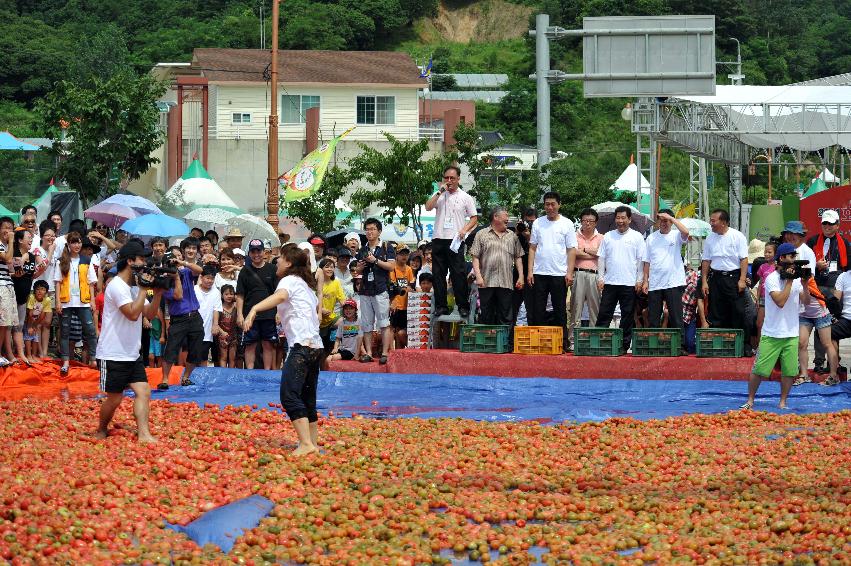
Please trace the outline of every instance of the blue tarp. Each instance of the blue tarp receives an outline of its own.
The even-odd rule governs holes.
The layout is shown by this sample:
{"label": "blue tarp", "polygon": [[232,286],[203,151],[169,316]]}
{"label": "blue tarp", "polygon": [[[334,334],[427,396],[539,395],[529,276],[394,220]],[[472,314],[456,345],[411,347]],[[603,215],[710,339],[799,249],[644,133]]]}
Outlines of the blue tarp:
{"label": "blue tarp", "polygon": [[[615,417],[630,417],[638,419],[663,418],[689,413],[722,413],[739,407],[746,399],[747,383],[742,381],[654,380],[630,380],[612,379],[576,380],[545,378],[499,378],[493,377],[322,372],[318,389],[318,405],[321,412],[333,411],[337,416],[349,416],[353,413],[376,418],[411,417],[456,417],[493,421],[539,420],[543,422],[581,421],[599,421]],[[256,405],[266,407],[271,403],[279,403],[280,372],[218,368],[198,368],[191,376],[196,385],[185,387],[176,386],[165,392],[152,392],[155,399],[166,398],[176,402],[211,403],[221,405]],[[793,414],[834,412],[851,407],[851,382],[832,387],[807,384],[793,389],[788,403]],[[760,389],[754,409],[778,412],[779,383],[765,381]]]}
{"label": "blue tarp", "polygon": [[200,547],[210,543],[217,545],[225,553],[230,552],[236,539],[246,531],[256,528],[262,518],[267,516],[274,507],[274,503],[267,498],[259,495],[253,495],[201,514],[199,518],[184,526],[166,523],[166,527],[185,534]]}

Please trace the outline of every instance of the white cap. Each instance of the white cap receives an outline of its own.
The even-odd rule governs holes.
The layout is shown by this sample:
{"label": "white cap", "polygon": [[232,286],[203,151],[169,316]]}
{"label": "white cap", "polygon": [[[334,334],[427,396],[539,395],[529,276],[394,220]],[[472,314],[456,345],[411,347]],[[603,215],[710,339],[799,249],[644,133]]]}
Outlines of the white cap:
{"label": "white cap", "polygon": [[353,239],[357,241],[358,245],[359,248],[361,243],[360,236],[355,232],[351,232],[346,234],[343,241],[345,243]]}
{"label": "white cap", "polygon": [[831,224],[835,224],[839,222],[839,216],[838,212],[834,209],[827,209],[822,213],[821,218],[821,222],[827,222]]}
{"label": "white cap", "polygon": [[245,257],[245,252],[240,248],[234,248],[232,251],[234,255],[238,255],[244,257]]}

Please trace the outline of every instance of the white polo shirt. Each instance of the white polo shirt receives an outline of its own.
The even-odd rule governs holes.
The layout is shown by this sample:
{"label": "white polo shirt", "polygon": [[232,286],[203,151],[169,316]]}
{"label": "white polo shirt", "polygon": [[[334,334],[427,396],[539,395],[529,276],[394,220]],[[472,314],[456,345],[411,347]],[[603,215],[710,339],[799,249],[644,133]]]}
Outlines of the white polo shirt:
{"label": "white polo shirt", "polygon": [[709,260],[711,269],[722,271],[731,271],[740,269],[740,260],[748,257],[748,243],[744,235],[737,230],[729,227],[724,235],[720,235],[714,232],[710,232],[705,241],[701,260]]}
{"label": "white polo shirt", "polygon": [[475,200],[470,195],[459,188],[453,193],[447,190],[440,195],[435,205],[436,212],[433,238],[440,239],[453,239],[464,226],[469,218],[477,215]]}
{"label": "white polo shirt", "polygon": [[530,239],[530,245],[536,246],[533,270],[533,275],[558,276],[565,276],[567,272],[567,249],[577,247],[575,227],[572,221],[560,215],[553,222],[544,215],[533,222]]}
{"label": "white polo shirt", "polygon": [[646,255],[646,246],[643,236],[629,227],[624,233],[614,230],[607,232],[604,236],[598,255],[604,263],[604,270],[603,279],[605,285],[624,285],[633,286],[643,278],[643,265]]}
{"label": "white polo shirt", "polygon": [[666,234],[656,231],[650,234],[646,240],[646,257],[645,262],[649,264],[649,291],[673,288],[685,285],[685,272],[681,252],[682,246],[687,243],[688,237],[684,235],[674,227]]}

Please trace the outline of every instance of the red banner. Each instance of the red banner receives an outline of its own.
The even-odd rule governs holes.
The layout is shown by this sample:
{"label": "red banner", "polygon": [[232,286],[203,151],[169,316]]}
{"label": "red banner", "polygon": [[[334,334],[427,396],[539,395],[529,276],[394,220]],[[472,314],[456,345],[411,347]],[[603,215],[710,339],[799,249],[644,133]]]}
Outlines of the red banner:
{"label": "red banner", "polygon": [[808,232],[808,236],[817,235],[821,230],[821,214],[827,209],[833,209],[838,211],[840,219],[840,233],[847,239],[851,239],[851,185],[842,185],[815,194],[800,201],[800,220],[804,222]]}

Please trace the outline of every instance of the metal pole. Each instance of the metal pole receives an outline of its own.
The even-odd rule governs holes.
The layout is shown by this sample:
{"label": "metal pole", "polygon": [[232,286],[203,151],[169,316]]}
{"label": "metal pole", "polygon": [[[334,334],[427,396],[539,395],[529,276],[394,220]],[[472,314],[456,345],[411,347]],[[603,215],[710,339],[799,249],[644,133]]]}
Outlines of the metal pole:
{"label": "metal pole", "polygon": [[536,19],[536,74],[537,96],[537,143],[538,163],[540,168],[549,163],[551,154],[550,139],[550,86],[547,80],[547,75],[550,69],[549,42],[546,33],[549,26],[549,14],[537,14]]}
{"label": "metal pole", "polygon": [[278,73],[278,38],[279,16],[279,0],[272,0],[272,35],[271,58],[271,104],[269,122],[267,206],[267,221],[276,231],[278,228],[278,222],[280,206],[278,191],[278,120],[277,97]]}
{"label": "metal pole", "polygon": [[738,229],[741,225],[741,173],[742,169],[741,165],[737,164],[730,167],[730,195],[729,199],[730,205],[730,209],[731,227]]}

